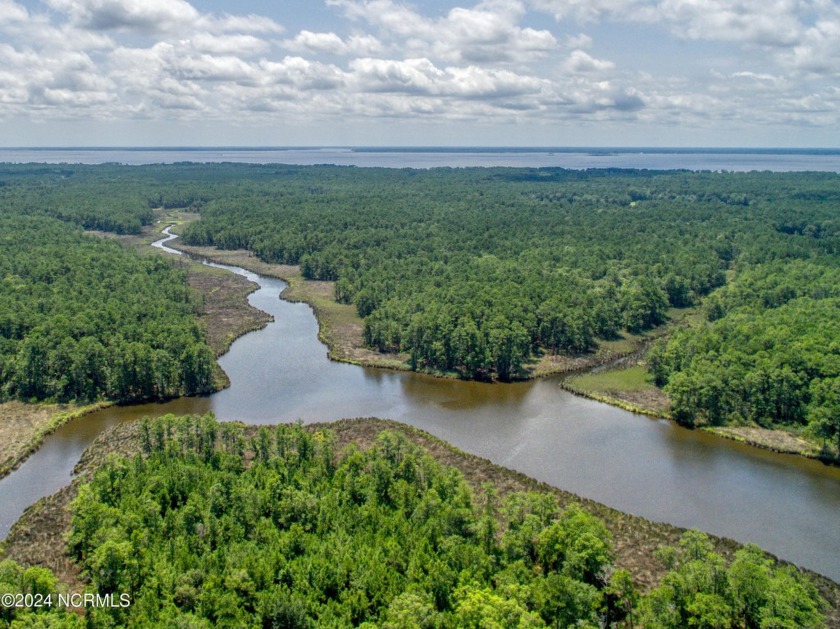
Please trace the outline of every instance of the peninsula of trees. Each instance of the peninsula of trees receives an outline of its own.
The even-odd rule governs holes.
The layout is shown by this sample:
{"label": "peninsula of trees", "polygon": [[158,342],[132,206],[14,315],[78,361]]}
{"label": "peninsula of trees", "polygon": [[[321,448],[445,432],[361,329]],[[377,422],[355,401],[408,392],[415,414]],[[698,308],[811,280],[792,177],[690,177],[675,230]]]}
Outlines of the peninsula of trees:
{"label": "peninsula of trees", "polygon": [[[401,434],[383,430],[366,450],[352,442],[340,449],[331,429],[305,430],[301,425],[262,427],[248,438],[239,424],[217,424],[212,417],[166,418],[143,421],[133,456],[111,456],[77,492],[68,544],[90,583],[90,592],[129,603],[91,607],[83,618],[58,606],[0,608],[0,627],[102,627],[125,626],[210,627],[359,627],[388,629],[498,627],[719,627],[793,627],[815,629],[824,626],[827,605],[810,581],[793,567],[780,567],[755,546],[742,547],[727,561],[702,532],[686,532],[677,546],[662,547],[657,553],[665,568],[661,581],[646,595],[637,590],[632,572],[614,565],[613,537],[604,522],[576,503],[561,509],[550,492],[513,492],[502,499],[492,483],[475,492],[456,468],[445,466]],[[0,592],[56,597],[63,587],[49,570],[0,562]]]}

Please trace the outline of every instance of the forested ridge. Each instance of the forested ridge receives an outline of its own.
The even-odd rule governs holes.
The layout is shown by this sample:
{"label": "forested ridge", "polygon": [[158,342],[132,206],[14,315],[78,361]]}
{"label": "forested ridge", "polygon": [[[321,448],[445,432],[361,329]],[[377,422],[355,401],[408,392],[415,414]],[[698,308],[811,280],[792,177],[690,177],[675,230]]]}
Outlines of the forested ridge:
{"label": "forested ridge", "polygon": [[[665,569],[661,582],[645,594],[634,585],[635,575],[615,565],[612,537],[604,523],[577,503],[560,508],[554,495],[546,492],[514,492],[501,497],[492,484],[473,490],[456,468],[444,466],[400,432],[382,431],[368,450],[351,443],[340,450],[331,429],[307,430],[301,424],[262,427],[247,438],[240,424],[219,424],[211,417],[167,417],[142,422],[139,432],[140,454],[108,457],[72,504],[73,519],[67,547],[85,571],[91,593],[129,597],[131,605],[89,608],[84,618],[59,608],[0,609],[0,624],[15,627],[53,626],[292,627],[444,628],[449,627],[709,627],[814,628],[824,626],[826,605],[808,579],[792,567],[780,567],[755,546],[744,546],[728,561],[716,552],[705,534],[688,531],[675,547],[662,547],[657,554]],[[23,568],[9,560],[0,564],[0,593],[55,594],[63,587],[46,568]]]}

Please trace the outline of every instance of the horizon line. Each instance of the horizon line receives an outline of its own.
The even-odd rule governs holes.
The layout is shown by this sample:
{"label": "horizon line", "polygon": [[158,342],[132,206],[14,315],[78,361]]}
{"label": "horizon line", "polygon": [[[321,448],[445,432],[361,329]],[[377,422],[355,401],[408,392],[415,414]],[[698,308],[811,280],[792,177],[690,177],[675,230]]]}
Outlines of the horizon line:
{"label": "horizon line", "polygon": [[540,152],[553,151],[563,152],[590,151],[691,152],[840,152],[840,146],[832,147],[807,146],[797,147],[773,146],[658,146],[629,145],[625,146],[590,145],[569,145],[563,146],[539,145],[328,145],[99,145],[83,146],[79,145],[57,146],[0,146],[0,150],[19,151],[27,150],[38,151],[54,150],[59,151],[104,151],[113,150],[136,151],[176,151],[180,150],[201,151],[274,151],[315,150],[325,151],[336,150],[375,152],[394,152],[405,151],[409,152],[432,151],[440,152],[457,151],[476,151],[481,152],[496,151],[517,152],[536,151]]}

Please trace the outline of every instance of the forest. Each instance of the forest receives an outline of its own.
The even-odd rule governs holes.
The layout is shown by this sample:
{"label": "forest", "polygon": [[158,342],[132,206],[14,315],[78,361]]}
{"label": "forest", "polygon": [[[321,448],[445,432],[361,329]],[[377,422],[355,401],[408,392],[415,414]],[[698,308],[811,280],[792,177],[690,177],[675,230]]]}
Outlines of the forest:
{"label": "forest", "polygon": [[[486,381],[528,377],[528,364],[543,355],[592,353],[604,341],[661,327],[677,309],[694,308],[699,314],[655,344],[646,359],[652,375],[673,401],[673,418],[686,425],[738,423],[803,428],[840,446],[840,177],[831,174],[713,173],[498,168],[405,170],[231,164],[130,166],[0,165],[0,401],[134,401],[210,391],[214,357],[196,320],[199,304],[178,267],[85,231],[136,234],[151,224],[159,208],[199,212],[183,236],[189,244],[248,249],[266,261],[300,265],[305,278],[335,281],[335,299],[356,307],[370,348],[407,356],[412,369]],[[726,558],[698,531],[657,552],[666,574],[649,592],[636,589],[637,576],[615,565],[616,551],[606,524],[576,504],[560,508],[553,497],[535,492],[500,496],[490,484],[478,490],[399,435],[383,432],[371,449],[339,448],[330,430],[310,432],[299,426],[265,427],[247,439],[240,425],[217,423],[211,416],[143,421],[141,454],[111,457],[77,495],[67,544],[93,593],[130,595],[131,606],[91,609],[83,616],[59,608],[0,609],[0,626],[367,627],[647,626],[654,627],[822,627],[827,607],[808,579],[749,544]],[[50,594],[66,588],[47,569],[0,562],[0,593]]]}
{"label": "forest", "polygon": [[[131,401],[191,395],[212,389],[214,357],[196,320],[197,302],[187,289],[185,275],[160,257],[140,256],[116,242],[83,234],[81,226],[137,230],[152,218],[146,202],[139,207],[135,199],[117,197],[111,207],[102,185],[101,195],[86,196],[87,185],[67,195],[55,193],[39,176],[36,183],[12,184],[5,181],[0,190],[0,400],[19,399],[25,401]],[[133,208],[121,215],[120,204]]]}
{"label": "forest", "polygon": [[652,374],[672,399],[674,419],[686,425],[742,423],[803,429],[840,447],[840,314],[838,307],[840,236],[840,177],[829,173],[709,173],[540,169],[457,169],[377,171],[325,167],[295,170],[295,176],[261,188],[242,186],[237,194],[198,203],[203,217],[184,233],[187,243],[249,249],[265,260],[300,265],[306,277],[336,281],[336,299],[354,304],[365,325],[365,342],[383,352],[405,352],[413,369],[458,373],[461,377],[508,380],[523,376],[528,362],[545,353],[579,354],[591,351],[602,341],[654,328],[667,321],[672,308],[700,307],[708,323],[685,327],[654,348],[649,359]]}
{"label": "forest", "polygon": [[[72,525],[67,544],[90,582],[89,591],[102,595],[128,596],[132,604],[89,608],[83,617],[58,607],[0,608],[0,627],[88,627],[137,626],[198,627],[359,627],[391,629],[465,627],[709,627],[814,628],[824,626],[826,605],[810,582],[793,567],[779,566],[755,546],[743,546],[729,561],[718,554],[705,534],[689,530],[675,546],[661,547],[657,553],[666,571],[659,584],[646,594],[637,590],[631,572],[615,566],[612,536],[602,521],[574,502],[561,509],[552,493],[514,492],[502,499],[492,483],[474,491],[456,468],[443,465],[399,432],[381,431],[367,450],[352,442],[340,449],[331,429],[307,430],[300,424],[263,427],[247,438],[240,424],[218,424],[212,416],[176,418],[170,416],[141,422],[140,453],[109,457],[71,503]],[[47,569],[0,562],[0,593],[55,594],[63,587]]]}
{"label": "forest", "polygon": [[[604,341],[660,327],[677,308],[698,307],[706,320],[677,331],[651,351],[650,372],[672,399],[674,419],[689,426],[735,422],[806,429],[840,447],[840,360],[837,268],[840,252],[840,176],[829,173],[639,171],[611,169],[577,171],[554,168],[438,168],[430,170],[235,164],[180,164],[131,167],[112,165],[4,165],[0,170],[0,203],[4,213],[62,221],[86,228],[135,233],[150,221],[155,208],[181,208],[201,213],[183,233],[186,244],[250,250],[265,261],[300,265],[305,278],[335,281],[335,299],[354,306],[364,322],[364,341],[375,350],[405,356],[412,369],[482,380],[512,380],[528,376],[528,365],[545,355],[590,353]],[[90,395],[85,385],[21,388],[16,366],[24,365],[27,329],[3,337],[4,394],[22,397]],[[194,358],[201,364],[206,355],[196,340]],[[181,353],[150,345],[150,352]]]}
{"label": "forest", "polygon": [[712,294],[703,306],[708,324],[678,330],[669,340],[656,346],[649,355],[651,372],[672,398],[674,419],[688,425],[707,423],[715,425],[747,422],[766,427],[776,423],[791,426],[808,425],[817,436],[833,440],[840,447],[840,282],[836,258],[826,256],[813,259],[776,260],[744,269],[726,286]]}

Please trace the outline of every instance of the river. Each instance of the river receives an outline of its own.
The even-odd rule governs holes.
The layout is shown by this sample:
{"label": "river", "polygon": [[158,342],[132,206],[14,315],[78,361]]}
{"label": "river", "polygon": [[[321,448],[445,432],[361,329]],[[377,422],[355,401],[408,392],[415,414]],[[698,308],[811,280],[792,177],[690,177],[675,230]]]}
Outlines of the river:
{"label": "river", "polygon": [[261,285],[249,298],[251,304],[271,314],[275,320],[265,328],[239,338],[219,361],[233,384],[227,389],[206,397],[182,398],[165,403],[109,408],[71,422],[54,433],[20,468],[0,482],[0,536],[4,536],[26,506],[66,485],[83,450],[108,426],[149,415],[214,412],[220,419],[250,423],[307,422],[374,416],[398,420],[428,431],[462,449],[555,486],[636,515],[757,544],[783,558],[840,581],[840,469],[790,455],[778,455],[572,395],[560,388],[558,377],[511,384],[490,384],[439,379],[419,374],[371,369],[329,361],[326,348],[317,338],[318,324],[309,306],[277,299],[285,283],[236,268],[216,265],[242,275]]}

